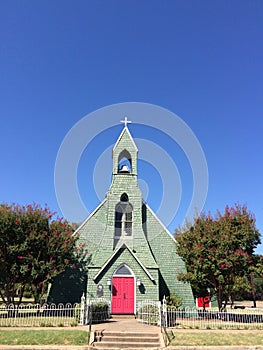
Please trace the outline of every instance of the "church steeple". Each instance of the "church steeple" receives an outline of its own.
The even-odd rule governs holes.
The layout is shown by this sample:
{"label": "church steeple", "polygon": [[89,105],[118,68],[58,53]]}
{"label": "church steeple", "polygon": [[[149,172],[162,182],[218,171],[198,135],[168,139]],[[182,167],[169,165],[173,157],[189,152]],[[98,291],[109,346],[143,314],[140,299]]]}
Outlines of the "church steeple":
{"label": "church steeple", "polygon": [[120,122],[124,122],[124,127],[113,149],[113,176],[119,176],[128,175],[137,176],[137,158],[138,150],[128,128],[127,124],[132,122],[127,120],[127,116],[126,118]]}
{"label": "church steeple", "polygon": [[132,249],[137,245],[136,241],[144,242],[145,245],[146,242],[142,228],[142,220],[141,216],[142,198],[141,192],[138,185],[137,178],[137,160],[138,150],[129,130],[127,125],[129,122],[126,117],[122,122],[124,123],[124,127],[113,149],[113,170],[112,183],[107,195],[110,207],[111,217],[108,218],[114,222],[113,243],[113,249],[119,248],[124,243]]}

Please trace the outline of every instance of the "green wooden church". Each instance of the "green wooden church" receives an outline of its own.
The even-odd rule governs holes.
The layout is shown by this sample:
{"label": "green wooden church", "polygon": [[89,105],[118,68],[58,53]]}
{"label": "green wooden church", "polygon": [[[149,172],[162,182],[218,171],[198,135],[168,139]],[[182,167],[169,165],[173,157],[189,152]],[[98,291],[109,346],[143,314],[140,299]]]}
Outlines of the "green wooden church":
{"label": "green wooden church", "polygon": [[[112,182],[104,200],[100,204],[84,221],[77,230],[81,242],[85,243],[90,254],[90,259],[88,267],[88,273],[84,282],[78,281],[82,277],[72,274],[70,283],[64,284],[60,282],[53,290],[53,295],[63,295],[57,291],[64,286],[67,298],[76,294],[79,298],[84,288],[87,299],[101,297],[111,300],[111,314],[135,314],[137,302],[145,300],[161,300],[172,293],[183,298],[183,306],[195,307],[195,303],[190,285],[179,281],[176,276],[185,270],[184,262],[176,253],[176,241],[148,205],[144,201],[137,180],[137,160],[138,150],[127,126],[126,117],[124,127],[113,149],[113,161]],[[77,293],[75,289],[79,288]]]}

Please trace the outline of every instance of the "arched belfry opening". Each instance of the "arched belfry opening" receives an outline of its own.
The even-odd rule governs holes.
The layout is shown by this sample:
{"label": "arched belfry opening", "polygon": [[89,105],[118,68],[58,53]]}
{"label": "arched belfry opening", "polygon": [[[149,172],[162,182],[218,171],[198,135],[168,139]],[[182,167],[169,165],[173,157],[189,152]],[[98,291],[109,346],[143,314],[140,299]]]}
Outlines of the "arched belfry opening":
{"label": "arched belfry opening", "polygon": [[119,154],[118,161],[118,173],[131,173],[132,171],[132,159],[130,153],[125,149]]}
{"label": "arched belfry opening", "polygon": [[[126,124],[122,131],[118,139],[113,148],[113,154],[112,152],[113,160],[113,175],[118,175],[117,178],[118,180],[120,175],[126,174],[130,175],[137,176],[137,160],[138,150]],[[127,176],[130,180],[133,176]]]}

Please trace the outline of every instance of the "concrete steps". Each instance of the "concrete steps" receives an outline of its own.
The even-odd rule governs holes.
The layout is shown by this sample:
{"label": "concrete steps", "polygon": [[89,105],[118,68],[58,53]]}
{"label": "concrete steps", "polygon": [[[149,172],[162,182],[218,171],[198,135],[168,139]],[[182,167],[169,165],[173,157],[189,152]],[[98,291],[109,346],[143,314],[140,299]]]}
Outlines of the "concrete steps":
{"label": "concrete steps", "polygon": [[150,333],[144,332],[128,332],[106,331],[95,331],[94,336],[94,341],[93,346],[101,350],[104,349],[138,349],[160,349],[161,345],[160,344],[160,339],[158,334],[149,332]]}

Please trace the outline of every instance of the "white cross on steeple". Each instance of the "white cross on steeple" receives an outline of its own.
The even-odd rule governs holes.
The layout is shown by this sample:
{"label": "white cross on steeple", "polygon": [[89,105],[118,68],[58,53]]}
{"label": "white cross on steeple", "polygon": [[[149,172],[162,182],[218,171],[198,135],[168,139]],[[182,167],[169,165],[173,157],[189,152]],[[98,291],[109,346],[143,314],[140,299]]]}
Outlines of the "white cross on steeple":
{"label": "white cross on steeple", "polygon": [[119,121],[122,123],[124,123],[124,124],[126,128],[128,123],[132,123],[132,122],[128,120],[126,116],[125,116],[124,120]]}

